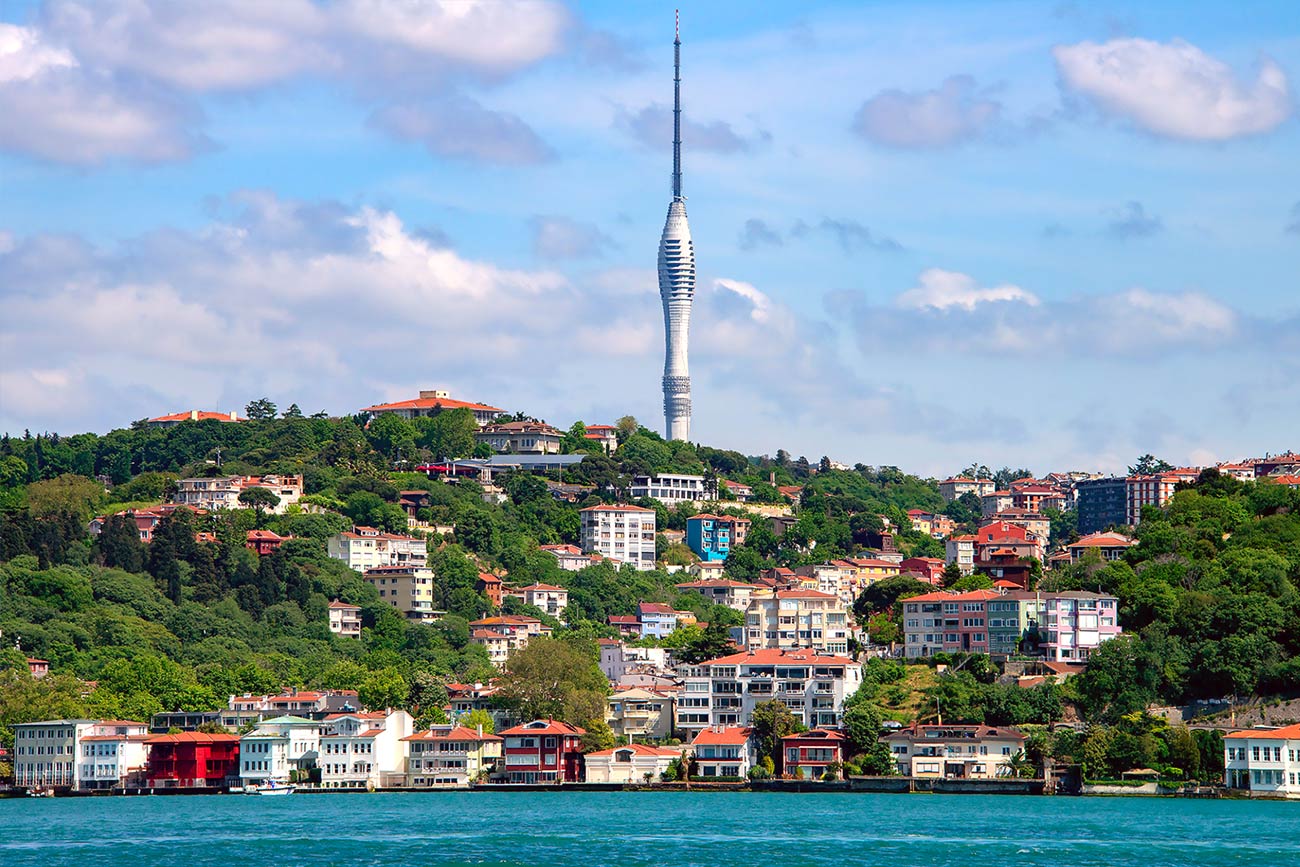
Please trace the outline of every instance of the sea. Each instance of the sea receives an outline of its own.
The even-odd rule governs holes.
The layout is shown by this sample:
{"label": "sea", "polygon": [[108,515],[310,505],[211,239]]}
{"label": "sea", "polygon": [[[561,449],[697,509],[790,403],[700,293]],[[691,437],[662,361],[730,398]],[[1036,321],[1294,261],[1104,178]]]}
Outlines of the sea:
{"label": "sea", "polygon": [[239,795],[65,798],[0,800],[0,867],[150,867],[155,864],[182,867],[419,867],[423,865],[573,865],[580,867],[815,865],[893,867],[1000,867],[1004,865],[1049,865],[1053,867],[1160,867],[1181,865],[1300,865],[1300,802],[1131,798],[822,793],[659,792],[559,792],[311,794],[272,798]]}

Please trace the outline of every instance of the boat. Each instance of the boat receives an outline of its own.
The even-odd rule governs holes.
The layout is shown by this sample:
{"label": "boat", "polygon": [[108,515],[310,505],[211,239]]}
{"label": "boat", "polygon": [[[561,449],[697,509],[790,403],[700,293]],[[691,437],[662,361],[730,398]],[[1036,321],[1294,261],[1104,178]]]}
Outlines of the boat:
{"label": "boat", "polygon": [[243,788],[245,794],[253,795],[276,796],[293,794],[296,790],[296,786],[285,783],[278,783],[274,780],[269,780],[263,785],[247,785]]}
{"label": "boat", "polygon": [[35,786],[27,791],[27,796],[35,798],[54,797],[54,791],[52,787],[45,787]]}

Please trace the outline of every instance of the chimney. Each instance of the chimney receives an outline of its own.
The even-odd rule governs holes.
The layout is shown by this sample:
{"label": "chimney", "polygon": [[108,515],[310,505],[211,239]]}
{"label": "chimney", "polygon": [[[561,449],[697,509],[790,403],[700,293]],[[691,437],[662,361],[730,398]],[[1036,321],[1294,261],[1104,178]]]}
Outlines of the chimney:
{"label": "chimney", "polygon": [[194,409],[190,410],[190,420],[194,421],[198,421],[198,411]]}
{"label": "chimney", "polygon": [[484,733],[483,726],[480,722],[477,727],[478,738],[482,739]]}

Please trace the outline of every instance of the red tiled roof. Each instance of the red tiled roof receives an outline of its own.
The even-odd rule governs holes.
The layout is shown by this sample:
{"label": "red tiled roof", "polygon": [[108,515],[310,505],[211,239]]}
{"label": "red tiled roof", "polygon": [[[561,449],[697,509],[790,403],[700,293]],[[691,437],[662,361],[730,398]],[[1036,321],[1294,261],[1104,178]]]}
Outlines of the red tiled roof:
{"label": "red tiled roof", "polygon": [[678,612],[670,606],[662,603],[656,603],[642,602],[638,604],[638,611],[642,613],[661,614],[674,614]]}
{"label": "red tiled roof", "polygon": [[376,405],[364,408],[360,412],[391,411],[405,409],[427,409],[438,408],[449,409],[466,408],[473,411],[498,413],[503,412],[500,408],[448,398],[417,398],[408,400]]}
{"label": "red tiled roof", "polygon": [[753,729],[746,727],[728,727],[720,729],[710,727],[701,731],[692,741],[692,745],[744,745],[749,739]]}
{"label": "red tiled roof", "polygon": [[239,743],[240,737],[235,734],[192,732],[180,732],[178,733],[153,735],[144,740],[144,744],[183,743],[187,742],[194,743]]}
{"label": "red tiled roof", "polygon": [[1078,540],[1066,546],[1067,548],[1082,547],[1127,547],[1137,544],[1136,541],[1118,533],[1098,532],[1082,537]]}
{"label": "red tiled roof", "polygon": [[856,664],[850,658],[832,655],[823,655],[810,648],[802,648],[790,650],[771,648],[764,648],[738,653],[699,663],[704,666],[751,664],[765,665],[796,662],[811,664],[840,665]]}
{"label": "red tiled roof", "polygon": [[428,730],[412,734],[401,739],[405,741],[473,741],[498,742],[504,740],[500,736],[485,732],[481,736],[476,729],[471,729],[464,726],[458,725],[448,730]]}
{"label": "red tiled roof", "polygon": [[553,585],[538,582],[521,588],[517,588],[517,591],[536,591],[559,592],[569,592],[564,588]]}
{"label": "red tiled roof", "polygon": [[470,626],[481,626],[510,625],[521,626],[533,624],[539,624],[542,622],[537,618],[521,615],[502,615],[484,618],[470,622]]}
{"label": "red tiled roof", "polygon": [[838,599],[835,595],[815,590],[807,589],[794,589],[790,590],[779,590],[775,592],[776,599],[796,599],[800,598],[817,599]]}
{"label": "red tiled roof", "polygon": [[812,739],[826,741],[845,741],[846,737],[841,733],[832,729],[813,729],[800,733],[796,733],[781,737],[783,741],[789,740]]}
{"label": "red tiled roof", "polygon": [[994,590],[974,590],[961,593],[941,592],[935,592],[907,598],[901,601],[906,603],[921,602],[966,602],[985,601],[998,598],[1002,595]]}
{"label": "red tiled roof", "polygon": [[[529,723],[518,725],[499,733],[503,736],[537,734],[581,735],[586,733],[584,729],[557,720],[536,720]],[[544,722],[546,726],[535,726],[536,722]]]}
{"label": "red tiled roof", "polygon": [[337,600],[336,600],[329,603],[328,607],[331,609],[343,609],[348,610],[352,609],[359,610],[360,606],[342,602]]}
{"label": "red tiled roof", "polygon": [[1300,724],[1295,724],[1271,730],[1260,730],[1256,729],[1235,731],[1223,736],[1226,739],[1232,738],[1273,739],[1300,739]]}
{"label": "red tiled roof", "polygon": [[630,750],[638,755],[657,757],[679,757],[682,751],[634,743],[621,745],[610,749],[602,750],[586,754],[586,758],[603,757],[613,756],[616,752]]}
{"label": "red tiled roof", "polygon": [[633,505],[620,504],[618,505],[602,504],[581,509],[580,512],[595,511],[619,511],[642,512],[654,513],[654,509],[641,507]]}
{"label": "red tiled roof", "polygon": [[228,422],[245,420],[232,413],[226,413],[207,411],[185,411],[149,419],[150,422],[176,422],[192,420],[212,420]]}
{"label": "red tiled roof", "polygon": [[714,578],[710,579],[701,579],[689,582],[681,583],[674,585],[676,589],[691,589],[711,587],[737,587],[754,588],[754,585],[725,578]]}

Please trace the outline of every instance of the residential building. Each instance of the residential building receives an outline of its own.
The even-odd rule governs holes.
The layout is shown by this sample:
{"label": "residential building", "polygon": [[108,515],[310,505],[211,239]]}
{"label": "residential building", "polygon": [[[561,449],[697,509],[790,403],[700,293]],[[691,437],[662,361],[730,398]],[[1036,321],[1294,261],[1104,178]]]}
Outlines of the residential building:
{"label": "residential building", "polygon": [[1240,481],[1253,481],[1256,479],[1255,464],[1252,460],[1247,462],[1237,463],[1226,462],[1217,464],[1216,469],[1223,475],[1229,476]]}
{"label": "residential building", "polygon": [[1018,507],[1012,507],[996,513],[991,519],[984,522],[984,527],[995,523],[1002,522],[1020,527],[1026,531],[1027,536],[1037,540],[1044,546],[1048,544],[1051,533],[1051,524],[1050,519],[1041,513]]}
{"label": "residential building", "polygon": [[547,719],[531,721],[502,731],[504,767],[499,762],[496,774],[504,776],[504,781],[511,783],[580,782],[582,778],[582,758],[580,740],[585,730],[560,721]]}
{"label": "residential building", "polygon": [[247,531],[245,547],[261,556],[273,554],[288,539],[294,538],[291,536],[283,537],[269,530],[256,529]]}
{"label": "residential building", "polygon": [[187,711],[165,712],[156,713],[151,716],[148,730],[150,734],[163,734],[173,730],[190,732],[195,731],[201,726],[221,725],[223,713],[221,710],[191,712]]}
{"label": "residential building", "polygon": [[1003,588],[1028,589],[1032,580],[1034,569],[1033,561],[1028,559],[1017,549],[1010,547],[987,547],[980,550],[980,554],[975,563],[975,571],[990,578],[995,588]]}
{"label": "residential building", "polygon": [[144,783],[147,754],[145,743],[149,736],[147,723],[119,720],[98,720],[79,741],[79,789],[110,789],[130,784],[140,785]]}
{"label": "residential building", "polygon": [[1199,470],[1194,468],[1182,468],[1150,475],[1139,475],[1131,476],[1126,479],[1126,523],[1134,527],[1140,523],[1142,507],[1147,506],[1163,506],[1173,494],[1178,484],[1195,482],[1199,475]]}
{"label": "residential building", "polygon": [[800,779],[822,780],[832,765],[836,766],[835,776],[837,780],[843,776],[842,766],[846,757],[847,739],[844,734],[833,729],[816,728],[805,732],[788,735],[781,739],[779,774]]}
{"label": "residential building", "polygon": [[477,591],[483,594],[490,604],[496,608],[500,608],[504,600],[504,581],[500,578],[487,572],[480,572],[475,586]]}
{"label": "residential building", "polygon": [[367,583],[376,588],[382,601],[386,601],[408,619],[423,622],[434,622],[444,613],[434,609],[434,579],[432,570],[421,565],[401,566],[380,566],[367,569],[362,576]]}
{"label": "residential building", "polygon": [[188,421],[240,422],[245,420],[237,415],[235,411],[225,413],[210,411],[191,410],[187,412],[180,412],[149,419],[147,424],[152,428],[169,428]]}
{"label": "residential building", "polygon": [[1043,621],[1040,628],[1046,633],[1041,646],[1047,659],[1056,662],[1084,662],[1100,644],[1121,634],[1122,630],[1118,622],[1118,600],[1115,596],[1079,591],[1066,591],[1043,595],[1044,603]]}
{"label": "residential building", "polygon": [[696,775],[704,780],[717,779],[744,780],[755,763],[757,750],[753,737],[752,729],[745,726],[729,726],[719,725],[706,727],[697,733],[691,743],[692,752],[696,762]]}
{"label": "residential building", "polygon": [[[621,560],[610,557],[603,557],[599,554],[593,553],[584,553],[582,549],[573,545],[561,544],[539,546],[539,550],[550,554],[556,558],[560,568],[569,571],[575,572],[601,562],[608,562],[616,568],[621,564]],[[607,546],[612,549],[612,544]]]}
{"label": "residential building", "polygon": [[[125,510],[112,516],[102,515],[97,516],[89,523],[88,530],[91,535],[97,536],[101,533],[109,518],[120,515],[134,522],[141,542],[146,543],[151,542],[154,531],[162,520],[174,513],[176,509],[186,507],[173,504],[165,504],[147,509]],[[197,515],[207,514],[207,509],[191,509],[190,511]]]}
{"label": "residential building", "polygon": [[427,559],[427,543],[425,539],[387,533],[371,527],[357,526],[350,532],[343,532],[330,537],[327,541],[327,554],[332,558],[342,560],[355,571],[362,572],[372,568],[388,566],[423,566]]}
{"label": "residential building", "polygon": [[471,641],[484,646],[494,664],[500,665],[506,662],[510,653],[526,646],[530,638],[539,635],[550,635],[552,630],[536,618],[524,615],[499,615],[473,621],[469,624],[471,631]]}
{"label": "residential building", "polygon": [[262,785],[270,781],[287,782],[316,767],[320,753],[321,739],[324,729],[324,722],[289,715],[262,720],[255,729],[241,737],[239,749],[240,763],[239,777],[243,786]]}
{"label": "residential building", "polygon": [[642,571],[653,570],[655,563],[655,510],[629,505],[598,505],[579,510],[582,548],[584,552],[592,552],[627,563]]}
{"label": "residential building", "polygon": [[981,526],[977,532],[975,542],[975,561],[990,559],[988,553],[994,550],[1010,550],[1018,557],[1043,560],[1045,555],[1046,539],[1035,536],[1019,524],[999,520]]}
{"label": "residential building", "polygon": [[1254,460],[1255,479],[1282,474],[1293,475],[1300,472],[1300,455],[1293,452],[1288,452],[1284,454]]}
{"label": "residential building", "polygon": [[26,660],[30,676],[34,679],[41,679],[48,675],[50,666],[48,661],[44,659],[29,657]]}
{"label": "residential building", "polygon": [[606,454],[612,454],[618,448],[617,427],[610,425],[595,424],[597,425],[585,425],[585,438],[596,442],[601,445]]}
{"label": "residential building", "polygon": [[704,561],[725,561],[732,548],[743,544],[751,522],[747,519],[701,513],[686,519],[686,545]]}
{"label": "residential building", "polygon": [[724,479],[719,479],[720,488],[724,489],[729,492],[734,499],[740,502],[747,502],[753,498],[753,491],[751,486],[746,484]]}
{"label": "residential building", "polygon": [[240,493],[252,488],[264,488],[279,497],[278,505],[264,509],[273,514],[284,514],[290,505],[296,504],[303,494],[303,476],[270,474],[261,476],[241,476],[181,479],[176,482],[177,489],[172,498],[173,504],[208,510],[246,508],[239,500]]}
{"label": "residential building", "polygon": [[621,637],[626,638],[640,638],[640,619],[635,615],[607,615],[607,624],[617,629]]}
{"label": "residential building", "polygon": [[240,768],[240,737],[236,734],[188,732],[152,735],[143,742],[149,754],[146,769],[146,784],[152,788],[225,788],[238,784]]}
{"label": "residential building", "polygon": [[679,666],[684,686],[678,700],[677,728],[691,733],[712,726],[749,725],[754,707],[765,701],[778,700],[785,704],[800,723],[814,727],[838,726],[842,718],[844,700],[855,692],[861,684],[861,665],[845,656],[819,654],[810,648],[797,650],[759,649],[734,654],[695,665]]}
{"label": "residential building", "polygon": [[1115,526],[1128,525],[1127,494],[1127,479],[1120,477],[1106,477],[1075,482],[1074,493],[1079,533],[1088,534],[1104,531]]}
{"label": "residential building", "polygon": [[988,600],[986,604],[988,643],[988,654],[996,656],[1009,656],[1022,652],[1029,643],[1035,650],[1041,639],[1040,625],[1043,621],[1044,603],[1042,594],[1014,590],[1007,592],[995,599]]}
{"label": "residential building", "polygon": [[449,696],[451,722],[458,722],[464,715],[476,710],[484,711],[492,717],[494,726],[498,730],[511,724],[512,712],[501,707],[499,700],[500,687],[493,681],[486,684],[481,683],[467,684],[452,683],[446,684]]}
{"label": "residential building", "polygon": [[358,606],[336,600],[329,603],[328,609],[330,631],[337,635],[352,638],[360,638],[361,626],[360,606]]}
{"label": "residential building", "polygon": [[1055,486],[1033,482],[1027,483],[1017,483],[1012,485],[1013,507],[1033,513],[1041,513],[1046,509],[1064,510],[1066,499],[1063,493]]}
{"label": "residential building", "polygon": [[568,591],[564,588],[553,585],[541,583],[535,583],[527,586],[506,591],[507,595],[519,598],[524,604],[536,607],[545,613],[553,617],[562,618],[568,604]]}
{"label": "residential building", "polygon": [[653,476],[634,476],[628,493],[632,499],[647,498],[655,499],[670,506],[680,503],[693,503],[715,498],[705,490],[704,476],[684,474],[661,474]]}
{"label": "residential building", "polygon": [[226,711],[222,714],[220,723],[227,728],[238,728],[250,722],[255,722],[271,717],[289,715],[322,721],[328,714],[354,711],[361,708],[356,690],[334,690],[312,691],[287,688],[274,695],[257,695],[247,694],[229,697]]}
{"label": "residential building", "polygon": [[991,779],[1010,775],[1009,762],[1013,756],[1023,752],[1026,738],[1020,731],[1012,727],[992,727],[980,725],[914,725],[882,736],[881,741],[887,744],[894,756],[898,771],[903,776],[925,778]]}
{"label": "residential building", "polygon": [[956,563],[962,575],[970,575],[974,570],[976,536],[970,535],[950,536],[945,542],[947,563]]}
{"label": "residential building", "polygon": [[584,758],[585,772],[585,781],[589,783],[644,783],[659,780],[668,769],[672,762],[680,757],[682,752],[680,748],[672,749],[633,743],[586,754]]}
{"label": "residential building", "polygon": [[934,557],[913,557],[904,560],[899,564],[900,574],[911,572],[920,575],[922,580],[935,586],[942,586],[946,563],[942,558]]}
{"label": "residential building", "polygon": [[1252,797],[1274,797],[1300,800],[1300,723],[1278,728],[1258,727],[1246,730],[1234,731],[1224,736],[1225,765],[1224,784],[1231,789],[1247,791]]}
{"label": "residential building", "polygon": [[449,391],[443,390],[420,390],[418,398],[391,403],[385,403],[363,408],[360,412],[375,416],[383,414],[394,414],[402,418],[409,419],[434,416],[445,410],[456,409],[469,409],[479,426],[482,427],[492,422],[503,410],[487,405],[451,399]]}
{"label": "residential building", "polygon": [[640,628],[640,634],[642,638],[665,638],[678,628],[681,613],[666,604],[642,602],[637,605],[637,615]]}
{"label": "residential building", "polygon": [[675,589],[685,592],[696,592],[710,601],[742,612],[746,611],[754,592],[759,589],[756,585],[739,582],[724,578],[710,578],[676,584]]}
{"label": "residential building", "polygon": [[1014,506],[1014,496],[1010,490],[996,490],[981,496],[981,513],[983,518],[989,518]]}
{"label": "residential building", "polygon": [[414,731],[414,720],[406,710],[389,710],[384,711],[358,712],[329,715],[325,721],[325,733],[320,736],[318,764],[321,772],[321,787],[326,788],[376,788],[404,784],[406,772],[406,751],[403,740]]}
{"label": "residential building", "polygon": [[950,502],[959,498],[966,493],[971,493],[979,497],[994,491],[996,486],[992,479],[972,479],[964,477],[952,477],[939,482],[939,492],[946,502]]}
{"label": "residential building", "polygon": [[490,661],[497,666],[504,666],[512,649],[510,637],[504,633],[491,629],[482,628],[471,630],[470,639],[473,643],[480,645],[485,649]]}
{"label": "residential building", "polygon": [[94,719],[59,719],[45,721],[14,724],[10,726],[14,736],[13,762],[14,784],[20,787],[59,787],[80,788],[82,765],[78,760],[80,743],[96,724]]}
{"label": "residential building", "polygon": [[1136,545],[1137,541],[1120,533],[1110,532],[1097,532],[1085,536],[1066,546],[1071,563],[1077,563],[1093,551],[1104,561],[1113,561],[1121,559],[1127,549]]}
{"label": "residential building", "polygon": [[640,687],[618,689],[607,697],[606,719],[616,738],[625,739],[631,737],[644,739],[665,740],[672,736],[675,720],[677,691]]}
{"label": "residential building", "polygon": [[771,595],[752,598],[745,615],[744,646],[750,650],[811,648],[820,653],[831,655],[846,655],[848,651],[849,628],[847,607],[838,596],[815,590],[776,590]]}
{"label": "residential building", "polygon": [[561,450],[561,443],[564,436],[563,432],[546,423],[516,421],[484,425],[475,435],[476,442],[485,443],[499,453],[518,454],[558,454]]}
{"label": "residential building", "polygon": [[502,753],[503,738],[497,735],[459,725],[433,725],[428,730],[409,735],[403,739],[407,748],[407,785],[415,787],[465,787],[482,779],[497,769]]}
{"label": "residential building", "polygon": [[910,659],[930,656],[937,652],[960,652],[989,653],[987,617],[987,603],[1000,597],[1000,593],[993,590],[976,590],[963,593],[936,592],[909,598],[903,601],[903,617],[905,656]]}
{"label": "residential building", "polygon": [[[669,674],[669,651],[663,648],[630,646],[621,640],[605,639],[598,639],[600,655],[600,668],[612,684],[618,684],[630,675],[640,674],[659,675]],[[639,638],[639,624],[636,631]]]}

